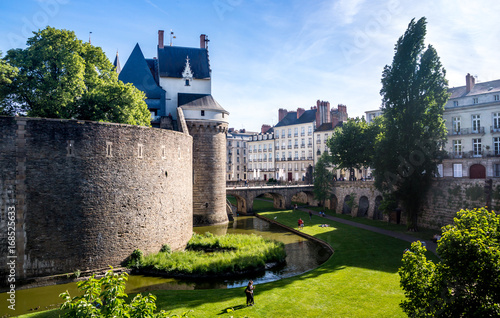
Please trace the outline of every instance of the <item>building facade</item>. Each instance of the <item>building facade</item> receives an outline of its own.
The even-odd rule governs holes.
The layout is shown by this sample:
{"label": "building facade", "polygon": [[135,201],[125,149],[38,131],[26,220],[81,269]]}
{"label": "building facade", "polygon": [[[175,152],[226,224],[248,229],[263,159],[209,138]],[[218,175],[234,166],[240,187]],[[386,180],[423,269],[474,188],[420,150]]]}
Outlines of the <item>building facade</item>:
{"label": "building facade", "polygon": [[252,135],[255,133],[248,132],[244,129],[238,130],[234,130],[234,128],[230,128],[226,137],[227,139],[227,146],[226,144],[227,152],[227,160],[226,177],[226,181],[230,181],[247,180],[248,155],[247,143],[252,140]]}
{"label": "building facade", "polygon": [[274,145],[274,129],[267,125],[262,125],[261,132],[257,134],[253,134],[250,141],[247,143],[248,147],[248,166],[247,175],[249,180],[255,180],[266,181],[272,178],[276,178],[275,170]]}
{"label": "building facade", "polygon": [[466,80],[466,85],[449,89],[451,95],[445,106],[444,117],[446,127],[448,132],[446,149],[448,153],[448,159],[443,162],[442,175],[446,177],[458,177],[481,178],[500,177],[500,80],[479,83],[475,83],[475,78],[467,73]]}

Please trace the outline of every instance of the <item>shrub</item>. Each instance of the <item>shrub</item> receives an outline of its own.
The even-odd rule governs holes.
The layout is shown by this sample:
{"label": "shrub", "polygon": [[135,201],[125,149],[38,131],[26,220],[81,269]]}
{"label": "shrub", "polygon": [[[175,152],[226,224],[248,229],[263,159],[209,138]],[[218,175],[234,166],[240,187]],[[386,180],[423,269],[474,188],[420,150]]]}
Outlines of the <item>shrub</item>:
{"label": "shrub", "polygon": [[[163,317],[168,318],[167,314],[164,310],[158,313],[153,313],[156,309],[156,297],[153,295],[144,296],[137,294],[128,305],[125,300],[128,296],[124,291],[126,282],[129,278],[127,273],[118,274],[114,273],[112,268],[101,278],[97,280],[93,274],[88,280],[77,283],[78,289],[84,294],[72,298],[67,290],[59,296],[65,301],[59,309],[66,310],[64,317],[151,317]],[[187,313],[183,313],[181,317],[187,317]]]}
{"label": "shrub", "polygon": [[167,244],[166,244],[162,245],[162,246],[160,250],[161,253],[168,253],[168,254],[172,253],[171,247]]}

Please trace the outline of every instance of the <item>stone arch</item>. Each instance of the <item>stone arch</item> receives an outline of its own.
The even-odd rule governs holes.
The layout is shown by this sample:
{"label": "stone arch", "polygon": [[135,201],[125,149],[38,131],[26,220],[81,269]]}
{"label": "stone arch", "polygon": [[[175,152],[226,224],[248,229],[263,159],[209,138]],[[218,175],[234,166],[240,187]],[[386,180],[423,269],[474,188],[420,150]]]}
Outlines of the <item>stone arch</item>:
{"label": "stone arch", "polygon": [[338,200],[334,193],[332,194],[329,201],[329,206],[326,208],[330,208],[328,209],[335,211],[335,213],[336,213],[338,205]]}
{"label": "stone arch", "polygon": [[291,200],[294,201],[301,203],[303,203],[309,205],[314,205],[314,193],[310,191],[298,191],[293,195]]}
{"label": "stone arch", "polygon": [[284,209],[287,207],[287,203],[286,198],[282,195],[278,193],[274,192],[262,192],[257,195],[256,198],[258,197],[262,197],[271,196],[273,200],[273,207],[277,209]]}
{"label": "stone arch", "polygon": [[358,207],[357,216],[360,217],[366,217],[368,213],[369,205],[369,201],[367,197],[365,196],[361,196],[359,200]]}
{"label": "stone arch", "polygon": [[485,179],[486,177],[486,168],[481,164],[472,164],[469,169],[469,173],[470,179]]}
{"label": "stone arch", "polygon": [[247,200],[243,197],[239,195],[230,193],[232,194],[227,194],[230,196],[232,196],[236,198],[237,204],[237,212],[240,213],[246,214],[248,210],[247,211],[248,205]]}
{"label": "stone arch", "polygon": [[381,197],[383,196],[378,195],[375,199],[375,204],[374,208],[373,219],[378,220],[384,219],[383,218],[383,213],[379,208],[380,205],[383,198]]}
{"label": "stone arch", "polygon": [[342,209],[342,214],[351,214],[352,209],[351,208],[351,207],[346,203],[350,201],[351,197],[350,195],[346,195],[344,199],[344,201]]}

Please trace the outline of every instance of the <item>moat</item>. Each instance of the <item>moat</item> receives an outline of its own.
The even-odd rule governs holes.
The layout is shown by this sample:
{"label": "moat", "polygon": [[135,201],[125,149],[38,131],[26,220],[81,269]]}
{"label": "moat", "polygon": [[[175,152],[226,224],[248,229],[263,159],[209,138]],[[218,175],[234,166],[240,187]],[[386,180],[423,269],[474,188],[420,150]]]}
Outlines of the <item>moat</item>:
{"label": "moat", "polygon": [[[260,284],[298,275],[318,267],[329,258],[330,252],[319,243],[305,239],[278,226],[259,219],[255,217],[241,216],[225,225],[221,226],[195,227],[194,231],[200,233],[209,231],[217,235],[222,235],[227,233],[246,234],[254,233],[263,237],[284,242],[287,255],[287,265],[278,269],[270,270],[238,279],[209,279],[195,280],[153,277],[138,275],[131,275],[127,283],[126,293],[146,292],[154,290],[175,290],[235,288],[245,286],[249,279],[253,279],[255,284]],[[71,295],[77,295],[76,283],[72,283],[20,290],[16,291],[16,315],[32,312],[33,309],[39,307],[38,311],[47,308],[55,308],[61,300],[58,295],[68,289]],[[0,316],[11,314],[0,308]],[[6,294],[2,293],[0,297],[1,302],[5,302]]]}

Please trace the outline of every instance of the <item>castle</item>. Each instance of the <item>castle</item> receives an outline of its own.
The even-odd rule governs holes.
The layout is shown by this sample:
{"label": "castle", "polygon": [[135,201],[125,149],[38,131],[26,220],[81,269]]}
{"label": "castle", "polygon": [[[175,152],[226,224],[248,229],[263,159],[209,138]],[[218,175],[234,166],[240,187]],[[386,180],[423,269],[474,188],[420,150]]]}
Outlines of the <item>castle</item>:
{"label": "castle", "polygon": [[200,37],[200,48],[186,48],[163,45],[163,31],[159,31],[158,58],[145,59],[137,44],[118,76],[123,82],[132,83],[147,95],[146,103],[152,114],[152,126],[161,129],[74,120],[46,119],[22,117],[0,117],[0,226],[13,231],[0,231],[0,240],[10,243],[0,245],[0,253],[15,260],[11,266],[5,262],[0,265],[0,278],[4,284],[12,272],[19,279],[85,270],[105,268],[109,265],[118,265],[137,248],[146,253],[158,252],[163,244],[168,244],[174,249],[182,249],[191,237],[193,226],[224,223],[228,221],[225,204],[225,145],[229,114],[211,96],[211,75],[205,34]]}

